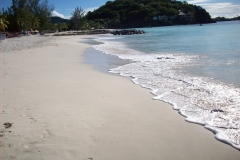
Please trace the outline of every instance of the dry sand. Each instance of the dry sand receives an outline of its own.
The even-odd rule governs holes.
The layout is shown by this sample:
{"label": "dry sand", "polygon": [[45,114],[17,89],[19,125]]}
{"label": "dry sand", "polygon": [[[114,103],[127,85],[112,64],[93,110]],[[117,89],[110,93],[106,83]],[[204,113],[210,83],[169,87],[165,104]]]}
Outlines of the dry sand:
{"label": "dry sand", "polygon": [[[48,37],[44,40],[39,36],[31,36],[18,39],[10,39],[0,43],[1,51],[1,86],[0,139],[1,159],[32,160],[91,160],[176,160],[240,160],[240,152],[230,146],[216,140],[211,132],[198,125],[185,122],[183,117],[173,110],[171,106],[162,102],[152,100],[149,91],[133,84],[130,79],[97,71],[90,65],[84,63],[83,54],[88,45],[78,42],[83,36],[60,37],[56,38]],[[6,122],[13,123],[11,127],[7,129],[2,125]],[[20,41],[24,45],[17,45]],[[28,45],[30,41],[35,43]],[[10,46],[19,46],[14,48]]]}

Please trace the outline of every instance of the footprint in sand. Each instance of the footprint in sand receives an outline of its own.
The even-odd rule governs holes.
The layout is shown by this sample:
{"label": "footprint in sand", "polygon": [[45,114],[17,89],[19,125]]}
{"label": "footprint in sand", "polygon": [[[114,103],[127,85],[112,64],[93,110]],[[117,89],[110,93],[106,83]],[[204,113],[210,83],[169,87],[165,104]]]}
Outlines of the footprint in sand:
{"label": "footprint in sand", "polygon": [[30,119],[30,123],[37,122],[37,120],[33,118],[28,118]]}
{"label": "footprint in sand", "polygon": [[6,122],[3,124],[6,129],[11,127],[13,123],[7,122]]}

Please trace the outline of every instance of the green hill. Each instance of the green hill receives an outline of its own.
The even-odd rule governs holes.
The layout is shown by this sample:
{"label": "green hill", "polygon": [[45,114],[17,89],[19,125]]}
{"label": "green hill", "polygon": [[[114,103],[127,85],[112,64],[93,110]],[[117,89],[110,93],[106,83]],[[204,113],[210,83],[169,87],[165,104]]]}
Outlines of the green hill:
{"label": "green hill", "polygon": [[59,17],[54,16],[56,17],[51,17],[51,23],[67,23],[70,21],[68,19],[64,19]]}
{"label": "green hill", "polygon": [[170,25],[188,24],[205,23],[209,23],[214,22],[207,11],[201,7],[183,2],[172,0],[116,0],[112,1],[109,1],[104,5],[92,12],[88,12],[87,16],[86,16],[88,20],[100,23],[107,28],[120,28],[141,27],[155,26]]}

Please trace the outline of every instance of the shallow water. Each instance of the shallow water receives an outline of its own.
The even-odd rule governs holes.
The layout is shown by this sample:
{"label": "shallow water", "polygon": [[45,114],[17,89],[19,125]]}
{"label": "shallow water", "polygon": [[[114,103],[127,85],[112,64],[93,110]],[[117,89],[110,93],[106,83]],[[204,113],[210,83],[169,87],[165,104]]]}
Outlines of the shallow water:
{"label": "shallow water", "polygon": [[[84,59],[85,59],[87,64],[91,64],[95,67],[93,68],[102,72],[107,72],[112,68],[117,68],[119,66],[126,65],[124,64],[129,64],[130,62],[126,60],[123,60],[117,57],[118,56],[108,55],[103,53],[99,51],[94,49],[95,48],[90,48],[86,50],[84,54]],[[93,44],[91,43],[90,43],[88,44]]]}
{"label": "shallow water", "polygon": [[169,103],[185,117],[187,121],[197,123],[202,125],[215,133],[216,138],[240,150],[240,87],[240,80],[239,82],[240,74],[240,21],[224,22],[199,26],[195,25],[149,28],[143,29],[149,33],[141,35],[119,36],[113,36],[109,35],[98,37],[95,40],[102,43],[94,46],[94,48],[107,54],[115,55],[122,59],[130,60],[135,62],[118,67],[110,70],[110,72],[131,77],[134,83],[150,89],[155,96],[154,99],[158,99]]}

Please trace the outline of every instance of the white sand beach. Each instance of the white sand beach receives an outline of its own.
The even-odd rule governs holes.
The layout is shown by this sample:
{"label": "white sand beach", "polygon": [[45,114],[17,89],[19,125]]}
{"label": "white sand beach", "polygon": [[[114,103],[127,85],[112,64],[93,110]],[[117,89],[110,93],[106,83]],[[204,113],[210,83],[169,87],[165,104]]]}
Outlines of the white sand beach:
{"label": "white sand beach", "polygon": [[[215,139],[213,133],[198,125],[186,122],[170,105],[153,99],[150,91],[132,83],[129,78],[119,76],[95,70],[92,65],[86,64],[83,55],[85,50],[90,47],[90,44],[80,43],[79,40],[88,36],[73,36],[55,37],[27,36],[25,37],[8,39],[0,43],[0,59],[1,67],[0,88],[1,92],[0,101],[0,159],[5,160],[76,160],[174,160],[240,160],[240,152],[232,147]],[[13,125],[9,128],[5,128],[3,124],[7,122]]]}

